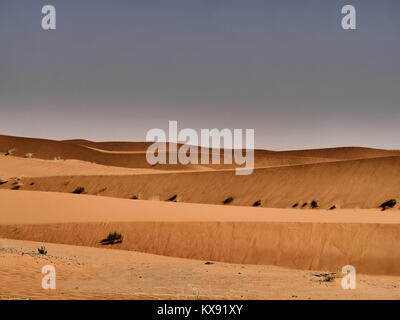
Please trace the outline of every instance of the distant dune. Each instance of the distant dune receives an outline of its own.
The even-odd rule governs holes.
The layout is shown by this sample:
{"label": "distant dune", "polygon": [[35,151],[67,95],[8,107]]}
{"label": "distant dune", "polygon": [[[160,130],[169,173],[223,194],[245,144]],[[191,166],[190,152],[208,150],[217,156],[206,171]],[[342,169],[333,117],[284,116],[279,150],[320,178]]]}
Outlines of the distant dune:
{"label": "distant dune", "polygon": [[87,194],[96,194],[100,190],[106,189],[101,195],[131,199],[135,195],[142,199],[155,199],[166,200],[177,194],[178,202],[221,204],[226,198],[233,197],[232,205],[252,206],[256,201],[261,200],[261,206],[283,208],[290,208],[295,205],[299,210],[306,202],[308,208],[313,200],[319,201],[319,208],[327,209],[333,206],[337,208],[378,208],[383,202],[393,198],[400,198],[400,176],[395,174],[396,168],[400,168],[400,157],[387,157],[329,162],[303,165],[286,166],[256,169],[250,176],[236,176],[232,170],[193,171],[181,172],[175,170],[171,172],[148,169],[131,169],[103,166],[76,161],[40,161],[36,159],[24,159],[0,156],[0,178],[9,182],[0,185],[2,189],[11,189],[15,181],[9,177],[21,177],[22,190],[65,192],[70,193],[78,187],[84,187]]}
{"label": "distant dune", "polygon": [[[148,166],[145,157],[145,149],[149,143],[111,142],[92,142],[84,140],[60,141],[4,136],[0,136],[0,150],[17,149],[12,156],[0,156],[0,178],[6,181],[13,177],[19,177],[20,190],[70,192],[82,186],[87,194],[99,194],[112,197],[166,200],[175,196],[177,201],[196,203],[221,204],[226,198],[233,197],[232,205],[250,206],[257,202],[263,207],[291,208],[309,207],[313,200],[318,201],[320,208],[378,208],[384,201],[400,197],[400,176],[394,173],[400,168],[400,151],[382,150],[356,147],[274,152],[265,150],[256,150],[256,169],[251,176],[235,176],[232,165],[174,165]],[[4,189],[11,189],[16,181],[12,180],[0,186]],[[34,159],[21,159],[27,153],[33,153]],[[48,160],[58,156],[67,161]]]}

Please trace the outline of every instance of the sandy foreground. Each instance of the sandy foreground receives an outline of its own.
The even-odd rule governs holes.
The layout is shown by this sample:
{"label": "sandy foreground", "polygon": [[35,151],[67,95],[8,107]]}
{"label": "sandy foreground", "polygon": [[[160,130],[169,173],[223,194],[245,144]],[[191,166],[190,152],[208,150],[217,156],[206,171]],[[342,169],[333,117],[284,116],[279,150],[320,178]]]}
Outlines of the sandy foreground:
{"label": "sandy foreground", "polygon": [[[114,250],[45,243],[48,252],[47,256],[37,254],[37,249],[44,243],[4,239],[0,239],[0,299],[185,299],[348,299],[400,299],[400,277],[387,276],[357,275],[357,288],[353,290],[342,290],[340,277],[329,282],[322,281],[322,271],[307,271],[286,269],[281,267],[220,263],[208,264],[203,261],[168,257],[122,250]],[[46,265],[52,265],[56,267],[57,285],[56,290],[45,290],[41,288],[42,267]]]}

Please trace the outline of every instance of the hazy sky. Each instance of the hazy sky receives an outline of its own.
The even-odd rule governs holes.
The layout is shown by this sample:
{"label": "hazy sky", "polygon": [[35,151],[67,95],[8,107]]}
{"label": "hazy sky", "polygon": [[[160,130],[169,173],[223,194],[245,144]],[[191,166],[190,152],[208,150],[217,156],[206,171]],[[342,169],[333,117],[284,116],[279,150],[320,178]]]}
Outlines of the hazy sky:
{"label": "hazy sky", "polygon": [[[400,149],[400,0],[275,0],[125,0],[62,0],[0,0],[0,88],[1,134],[59,139],[82,138],[94,140],[144,140],[147,130],[154,128],[167,128],[169,120],[178,120],[179,128],[255,128],[256,146],[274,150],[352,145]],[[44,32],[41,27],[41,7],[46,4],[55,5],[57,12],[57,30]],[[357,30],[342,30],[341,25],[341,7],[350,3],[357,8]]]}

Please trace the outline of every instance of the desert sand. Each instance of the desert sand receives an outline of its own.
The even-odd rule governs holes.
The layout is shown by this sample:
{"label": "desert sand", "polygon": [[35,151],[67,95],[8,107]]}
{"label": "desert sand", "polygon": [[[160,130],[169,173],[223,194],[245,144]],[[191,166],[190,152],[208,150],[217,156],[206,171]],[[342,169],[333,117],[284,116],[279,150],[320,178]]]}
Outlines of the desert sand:
{"label": "desert sand", "polygon": [[[251,176],[235,176],[233,166],[216,165],[170,166],[148,166],[145,157],[146,143],[112,142],[92,142],[84,140],[59,141],[0,136],[0,152],[15,149],[11,155],[0,155],[0,239],[1,277],[5,284],[0,298],[57,298],[146,299],[170,298],[315,299],[397,298],[400,275],[400,253],[396,249],[400,239],[400,214],[399,205],[382,212],[379,207],[386,200],[400,198],[400,178],[396,173],[400,167],[400,151],[353,147],[291,151],[255,150],[256,168]],[[40,279],[39,265],[48,260],[60,266],[62,289],[46,293],[29,279]],[[318,275],[327,272],[337,273],[346,264],[354,265],[358,275],[358,290],[341,290],[339,278],[325,284]],[[113,231],[123,234],[122,244],[104,245],[100,241]],[[37,255],[37,248],[43,242],[49,250],[48,256]],[[137,274],[129,281],[131,264]],[[311,201],[318,202],[318,208],[310,208]],[[174,266],[176,271],[164,270],[167,265]],[[79,187],[83,194],[70,194]],[[213,265],[204,265],[204,261],[214,261]],[[112,261],[122,261],[111,268]],[[231,202],[222,205],[231,196]]]}
{"label": "desert sand", "polygon": [[[357,275],[357,290],[342,290],[340,277],[330,281],[324,281],[325,272],[296,270],[264,265],[233,264],[217,262],[208,264],[204,261],[168,257],[122,250],[112,250],[48,243],[44,244],[48,252],[47,256],[39,255],[36,250],[44,243],[1,239],[0,260],[0,299],[152,299],[176,299],[187,300],[210,299],[359,299],[399,299],[400,277],[388,276]],[[42,267],[49,264],[55,266],[57,274],[56,290],[45,290],[41,289]]]}

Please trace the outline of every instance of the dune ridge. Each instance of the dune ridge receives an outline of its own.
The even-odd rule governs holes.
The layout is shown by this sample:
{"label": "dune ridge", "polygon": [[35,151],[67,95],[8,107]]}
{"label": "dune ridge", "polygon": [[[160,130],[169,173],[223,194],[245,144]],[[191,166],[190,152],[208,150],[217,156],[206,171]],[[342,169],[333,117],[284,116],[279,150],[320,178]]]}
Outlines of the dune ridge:
{"label": "dune ridge", "polygon": [[[236,165],[215,164],[201,165],[161,165],[151,166],[146,162],[145,152],[147,148],[151,143],[145,142],[93,142],[85,140],[72,140],[60,141],[45,139],[28,138],[0,135],[0,151],[6,152],[11,149],[16,149],[14,155],[22,157],[29,153],[33,153],[35,158],[51,160],[57,157],[64,159],[73,159],[96,163],[102,165],[132,168],[149,168],[165,170],[195,170],[203,168],[227,169],[236,167]],[[324,162],[335,160],[340,160],[359,159],[377,157],[400,156],[400,150],[386,150],[356,147],[347,147],[345,148],[332,148],[312,150],[279,151],[261,150],[255,150],[255,167],[258,168],[285,165],[291,165]]]}
{"label": "dune ridge", "polygon": [[[261,200],[261,206],[279,208],[291,208],[295,203],[299,209],[306,202],[308,208],[312,200],[320,201],[320,207],[325,209],[334,206],[338,208],[378,208],[383,202],[393,198],[400,198],[400,176],[395,174],[400,167],[400,157],[396,156],[354,160],[347,160],[288,166],[255,169],[252,175],[246,176],[236,176],[232,170],[225,170],[174,172],[159,174],[147,174],[139,171],[135,174],[109,174],[75,175],[26,178],[22,179],[24,190],[38,191],[71,192],[78,187],[84,187],[88,194],[97,194],[98,190],[108,189],[100,195],[124,198],[131,198],[136,195],[143,199],[155,199],[166,200],[176,194],[179,202],[220,204],[229,197],[234,197],[233,205],[251,206],[256,201]],[[13,186],[9,183],[0,186],[4,190]]]}
{"label": "dune ridge", "polygon": [[[400,275],[400,255],[396,245],[400,240],[400,217],[392,213],[383,214],[376,210],[341,210],[336,214],[325,213],[321,215],[312,210],[305,210],[295,214],[283,209],[261,209],[241,207],[231,208],[219,206],[124,200],[91,196],[69,195],[56,193],[0,191],[0,198],[5,215],[0,216],[0,238],[6,238],[106,248],[100,242],[109,232],[118,231],[124,235],[123,243],[111,246],[115,248],[185,258],[247,264],[273,265],[297,269],[313,270],[336,270],[347,264],[354,265],[360,273],[396,275]],[[45,199],[45,203],[41,207],[36,204]]]}

